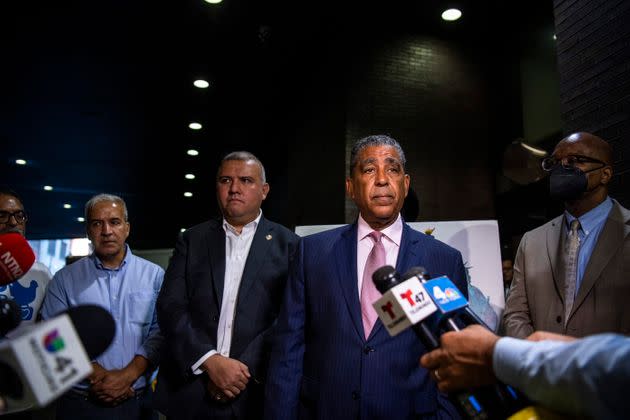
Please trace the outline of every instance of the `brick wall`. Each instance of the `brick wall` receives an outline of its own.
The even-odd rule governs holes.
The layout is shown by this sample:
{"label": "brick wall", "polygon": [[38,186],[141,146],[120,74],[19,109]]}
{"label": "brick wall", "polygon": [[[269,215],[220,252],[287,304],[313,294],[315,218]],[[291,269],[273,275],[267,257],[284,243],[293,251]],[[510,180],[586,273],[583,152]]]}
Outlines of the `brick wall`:
{"label": "brick wall", "polygon": [[[351,74],[347,103],[346,146],[346,174],[348,169],[350,150],[355,140],[366,135],[381,133],[391,135],[401,143],[407,158],[407,171],[411,177],[411,187],[418,202],[419,214],[408,213],[407,219],[444,220],[490,218],[494,217],[494,182],[490,161],[489,107],[486,81],[475,60],[455,44],[425,36],[415,35],[380,43],[358,58]],[[356,208],[350,200],[346,200],[346,223],[356,218]]]}
{"label": "brick wall", "polygon": [[630,89],[630,1],[582,0],[554,0],[557,42],[558,68],[560,75],[560,86],[561,108],[565,134],[577,131],[586,131],[593,132],[611,143],[615,151],[615,177],[609,193],[627,207],[630,206]]}

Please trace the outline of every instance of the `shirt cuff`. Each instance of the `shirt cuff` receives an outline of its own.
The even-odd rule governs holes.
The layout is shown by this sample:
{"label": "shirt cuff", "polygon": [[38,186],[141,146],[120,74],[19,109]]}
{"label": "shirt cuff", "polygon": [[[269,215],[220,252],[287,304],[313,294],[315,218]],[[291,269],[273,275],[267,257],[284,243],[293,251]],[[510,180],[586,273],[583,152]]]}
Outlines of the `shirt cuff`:
{"label": "shirt cuff", "polygon": [[541,342],[537,342],[507,337],[503,337],[496,342],[493,354],[493,369],[496,377],[501,381],[509,385],[522,389],[531,379],[531,375],[529,371],[534,368],[534,364],[539,361],[538,357],[550,350],[563,344],[561,341],[549,340],[544,340]]}
{"label": "shirt cuff", "polygon": [[201,357],[196,363],[192,365],[191,369],[195,375],[199,375],[203,373],[204,372],[200,369],[199,369],[202,364],[206,360],[210,357],[218,353],[217,351],[213,349],[208,352]]}

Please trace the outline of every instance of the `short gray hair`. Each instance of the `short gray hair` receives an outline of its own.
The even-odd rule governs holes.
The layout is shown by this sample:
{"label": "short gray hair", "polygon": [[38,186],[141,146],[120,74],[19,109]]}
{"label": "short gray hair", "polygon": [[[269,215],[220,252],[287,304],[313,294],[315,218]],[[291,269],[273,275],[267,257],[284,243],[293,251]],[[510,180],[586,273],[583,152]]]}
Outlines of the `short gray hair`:
{"label": "short gray hair", "polygon": [[394,147],[398,154],[404,171],[406,160],[404,152],[398,141],[389,136],[380,134],[378,135],[373,135],[362,138],[356,141],[351,150],[349,172],[352,176],[352,172],[357,163],[358,156],[363,149],[370,146],[379,146],[384,145]]}
{"label": "short gray hair", "polygon": [[235,151],[226,155],[221,161],[219,167],[220,168],[222,164],[226,161],[234,160],[243,161],[254,161],[258,164],[259,168],[260,166],[262,183],[265,184],[266,182],[266,176],[265,169],[261,161],[253,154],[249,152],[245,151]]}
{"label": "short gray hair", "polygon": [[104,202],[112,202],[120,204],[122,206],[125,222],[129,222],[128,216],[128,212],[126,204],[124,200],[120,197],[115,195],[102,193],[94,196],[85,204],[85,218],[86,222],[89,221],[89,214],[94,207],[99,203]]}

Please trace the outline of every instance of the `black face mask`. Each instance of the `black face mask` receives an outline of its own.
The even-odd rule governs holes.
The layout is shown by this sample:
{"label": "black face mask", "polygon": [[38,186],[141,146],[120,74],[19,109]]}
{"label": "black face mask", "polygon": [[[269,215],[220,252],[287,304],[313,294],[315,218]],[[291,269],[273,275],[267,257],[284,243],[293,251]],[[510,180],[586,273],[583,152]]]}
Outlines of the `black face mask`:
{"label": "black face mask", "polygon": [[585,172],[578,168],[574,167],[570,168],[566,168],[561,165],[559,165],[551,171],[550,180],[550,197],[564,201],[570,201],[579,198],[583,193],[587,191],[588,180]]}

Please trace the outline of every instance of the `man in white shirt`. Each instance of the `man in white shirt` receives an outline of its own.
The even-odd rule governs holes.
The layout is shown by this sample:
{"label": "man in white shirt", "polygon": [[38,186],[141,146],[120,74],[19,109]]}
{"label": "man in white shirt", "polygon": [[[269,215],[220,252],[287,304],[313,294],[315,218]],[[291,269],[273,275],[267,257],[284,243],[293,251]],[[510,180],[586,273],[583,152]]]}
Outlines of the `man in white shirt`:
{"label": "man in white shirt", "polygon": [[266,375],[271,328],[276,320],[286,281],[290,257],[297,246],[298,237],[283,226],[265,219],[260,208],[269,191],[262,163],[250,152],[232,152],[223,159],[217,173],[216,185],[217,197],[223,216],[222,220],[210,220],[186,230],[179,238],[167,271],[157,305],[159,325],[165,338],[165,349],[158,379],[156,400],[158,409],[170,418],[197,418],[236,419],[259,418],[262,411],[263,387]]}

